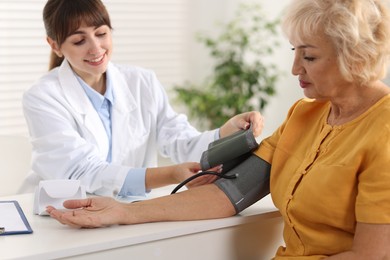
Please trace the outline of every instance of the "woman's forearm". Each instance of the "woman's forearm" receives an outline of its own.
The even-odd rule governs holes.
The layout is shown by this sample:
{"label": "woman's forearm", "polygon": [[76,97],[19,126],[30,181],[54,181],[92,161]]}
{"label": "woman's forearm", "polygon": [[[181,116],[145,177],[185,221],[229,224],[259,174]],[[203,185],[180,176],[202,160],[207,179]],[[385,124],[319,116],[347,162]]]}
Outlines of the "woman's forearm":
{"label": "woman's forearm", "polygon": [[215,184],[209,184],[184,191],[176,194],[133,203],[122,203],[108,197],[96,197],[79,200],[69,200],[64,202],[64,206],[70,210],[62,211],[49,206],[46,211],[54,218],[64,224],[75,227],[84,227],[91,228],[107,226],[118,224],[133,224],[163,221],[173,221],[196,220],[227,217],[236,214],[234,207],[226,195]]}
{"label": "woman's forearm", "polygon": [[128,204],[126,206],[127,216],[124,218],[128,221],[122,224],[133,224],[149,222],[166,221],[197,220],[201,219],[220,218],[231,216],[236,214],[234,207],[226,195],[215,185],[210,184],[195,188],[172,195],[157,198],[140,202]]}
{"label": "woman's forearm", "polygon": [[357,222],[352,248],[348,251],[343,252],[332,256],[325,259],[334,260],[347,260],[351,259],[355,260],[376,259],[390,259],[390,250],[389,246],[390,242],[390,224],[371,224],[367,223]]}

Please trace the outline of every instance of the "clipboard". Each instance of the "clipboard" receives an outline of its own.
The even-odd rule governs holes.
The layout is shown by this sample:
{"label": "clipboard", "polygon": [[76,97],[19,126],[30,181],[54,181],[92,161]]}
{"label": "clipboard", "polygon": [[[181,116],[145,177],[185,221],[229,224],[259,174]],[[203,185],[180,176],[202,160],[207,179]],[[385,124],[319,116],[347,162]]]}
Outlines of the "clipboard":
{"label": "clipboard", "polygon": [[8,235],[25,234],[29,234],[34,233],[23,211],[18,202],[13,200],[14,201],[0,201],[0,236]]}

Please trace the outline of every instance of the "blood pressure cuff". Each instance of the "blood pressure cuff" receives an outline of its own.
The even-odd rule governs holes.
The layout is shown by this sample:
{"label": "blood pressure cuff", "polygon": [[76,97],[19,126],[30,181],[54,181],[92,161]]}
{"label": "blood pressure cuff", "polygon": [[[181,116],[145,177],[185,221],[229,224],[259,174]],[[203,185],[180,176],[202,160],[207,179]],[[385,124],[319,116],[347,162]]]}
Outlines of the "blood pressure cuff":
{"label": "blood pressure cuff", "polygon": [[222,178],[217,180],[215,183],[228,197],[234,206],[237,214],[270,193],[270,188],[269,188],[271,164],[270,164],[252,153],[248,158],[224,174],[227,175],[236,175],[236,178],[232,179],[228,179]]}

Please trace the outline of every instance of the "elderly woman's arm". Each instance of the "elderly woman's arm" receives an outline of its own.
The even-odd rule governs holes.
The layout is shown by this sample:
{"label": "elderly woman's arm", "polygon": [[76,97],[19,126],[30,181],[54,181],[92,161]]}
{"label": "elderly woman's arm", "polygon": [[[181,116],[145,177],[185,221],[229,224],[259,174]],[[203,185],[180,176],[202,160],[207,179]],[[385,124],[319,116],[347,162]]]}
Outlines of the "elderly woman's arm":
{"label": "elderly woman's arm", "polygon": [[357,223],[355,235],[353,245],[350,251],[341,253],[330,257],[325,259],[336,260],[341,259],[345,260],[352,259],[350,260],[370,259],[375,260],[390,259],[390,224],[375,224]]}
{"label": "elderly woman's arm", "polygon": [[228,197],[215,184],[209,184],[175,194],[154,199],[142,201],[134,203],[121,203],[110,198],[100,197],[90,198],[82,200],[71,200],[64,203],[65,207],[73,210],[69,211],[60,211],[49,206],[47,210],[51,216],[63,224],[75,227],[93,228],[118,224],[135,224],[148,222],[169,221],[192,220],[216,218],[228,217],[236,214],[235,209]]}

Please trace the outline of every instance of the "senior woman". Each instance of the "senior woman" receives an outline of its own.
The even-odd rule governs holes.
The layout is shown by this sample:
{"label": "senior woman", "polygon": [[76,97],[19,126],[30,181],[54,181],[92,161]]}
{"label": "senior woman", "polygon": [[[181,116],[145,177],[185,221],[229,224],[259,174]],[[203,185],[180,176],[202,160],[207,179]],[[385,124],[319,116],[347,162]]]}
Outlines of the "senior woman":
{"label": "senior woman", "polygon": [[[295,55],[292,72],[298,79],[299,85],[307,98],[297,101],[290,110],[284,123],[269,137],[263,140],[255,155],[270,165],[270,186],[272,198],[284,220],[284,234],[285,246],[280,246],[274,259],[390,259],[390,88],[380,80],[385,77],[390,50],[390,13],[383,0],[292,0],[284,17],[283,28],[291,44]],[[79,227],[96,227],[117,224],[133,224],[153,221],[198,219],[226,217],[239,213],[231,190],[224,187],[242,187],[243,179],[256,179],[256,175],[247,171],[248,178],[238,178],[231,180],[219,180],[215,183],[165,197],[134,204],[122,204],[106,198],[71,201],[66,202],[65,206],[75,210],[65,213],[48,207],[49,214],[64,224]],[[256,174],[267,174],[267,167],[260,166]],[[260,186],[254,180],[246,185]],[[245,160],[242,165],[249,163]]]}

